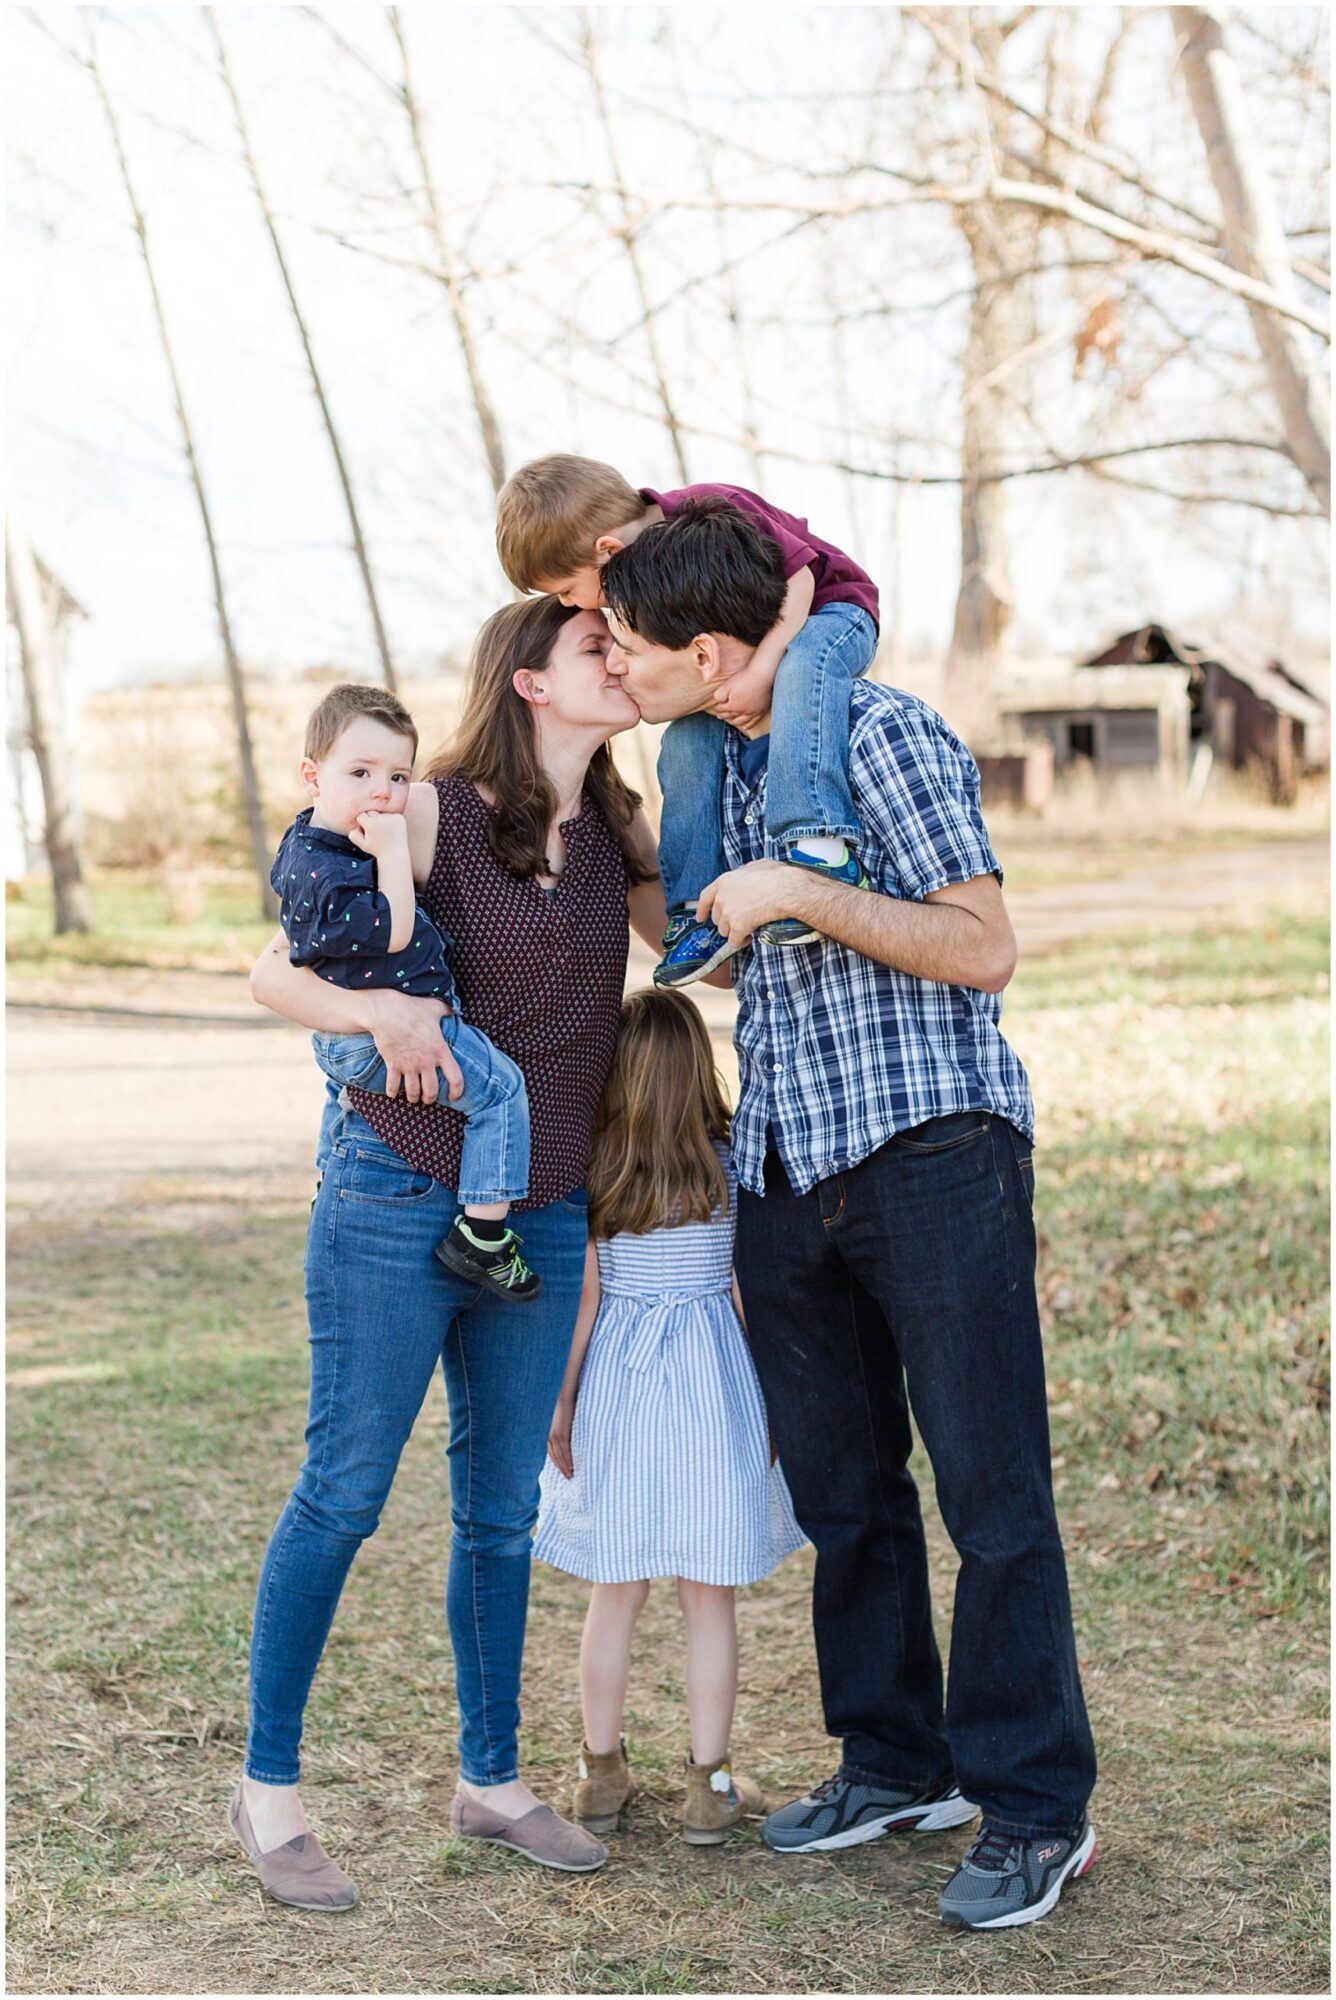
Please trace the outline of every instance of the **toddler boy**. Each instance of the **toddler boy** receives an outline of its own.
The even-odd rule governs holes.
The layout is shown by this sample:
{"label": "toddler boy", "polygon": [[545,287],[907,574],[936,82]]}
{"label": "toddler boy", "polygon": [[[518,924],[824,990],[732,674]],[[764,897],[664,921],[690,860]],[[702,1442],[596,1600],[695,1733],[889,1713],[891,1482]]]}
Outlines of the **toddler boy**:
{"label": "toddler boy", "polygon": [[[787,850],[787,859],[849,885],[869,886],[852,845],[860,832],[847,775],[850,682],[867,671],[877,647],[878,593],[871,579],[847,554],[812,533],[806,522],[739,486],[710,484],[669,491],[632,487],[609,465],[562,453],[529,463],[508,480],[498,499],[497,542],[502,567],[517,589],[542,591],[587,610],[603,606],[600,572],[609,557],[689,502],[712,496],[736,507],[779,547],[787,590],[779,616],[743,670],[720,684],[713,711],[674,720],[663,736],[658,771],[663,797],[659,857],[668,913],[664,957],[654,972],[655,985],[673,987],[700,980],[734,950],[712,923],[696,921],[699,893],[725,869],[720,818],[726,722],[749,723],[771,711],[766,831]],[[796,919],[781,919],[757,932],[771,944],[808,945],[818,934]]]}
{"label": "toddler boy", "polygon": [[[476,1029],[461,1022],[447,942],[416,899],[405,817],[418,738],[411,716],[397,697],[380,688],[345,683],[330,690],[309,717],[300,774],[313,802],[283,835],[271,873],[293,962],[344,988],[388,988],[441,1001],[441,1036],[454,1055],[465,1084],[462,1094],[450,1101],[443,1077],[440,1099],[466,1118],[457,1193],[462,1211],[434,1254],[454,1273],[507,1300],[527,1302],[539,1295],[540,1281],[519,1255],[520,1239],[506,1224],[510,1203],[527,1194],[530,1126],[525,1082],[517,1066]],[[371,1034],[314,1034],[313,1046],[322,1071],[336,1084],[382,1093],[388,1076]]]}

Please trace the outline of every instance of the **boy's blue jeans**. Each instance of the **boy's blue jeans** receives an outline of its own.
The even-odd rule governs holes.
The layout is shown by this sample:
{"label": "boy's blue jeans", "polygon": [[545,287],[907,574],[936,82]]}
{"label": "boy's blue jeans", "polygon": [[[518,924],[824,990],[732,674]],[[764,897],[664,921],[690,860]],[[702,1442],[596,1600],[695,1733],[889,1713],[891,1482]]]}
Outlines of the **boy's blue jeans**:
{"label": "boy's blue jeans", "polygon": [[[457,1197],[459,1204],[483,1205],[520,1200],[528,1193],[530,1122],[524,1078],[515,1063],[496,1048],[484,1034],[462,1022],[455,1011],[441,1016],[441,1036],[454,1055],[464,1079],[463,1095],[450,1101],[445,1076],[438,1071],[440,1102],[465,1117]],[[315,1033],[311,1041],[322,1072],[338,1086],[352,1086],[383,1095],[388,1074],[371,1034],[340,1035]]]}
{"label": "boy's blue jeans", "polygon": [[[848,779],[849,694],[852,680],[866,672],[876,651],[877,626],[865,609],[848,603],[831,603],[812,614],[785,651],[775,677],[767,781],[767,830],[774,840],[794,846],[804,837],[828,836],[854,841],[860,830]],[[692,906],[704,888],[725,871],[721,824],[725,724],[701,712],[672,722],[662,740],[657,768],[663,799],[658,859],[669,913]]]}
{"label": "boy's blue jeans", "polygon": [[432,1253],[460,1211],[456,1196],[385,1146],[358,1115],[331,1102],[322,1140],[322,1175],[305,1251],[311,1375],[305,1462],[271,1539],[259,1583],[251,1651],[251,1707],[246,1772],[275,1785],[298,1782],[303,1713],[348,1571],[361,1544],[374,1533],[413,1424],[438,1372],[448,1394],[451,1539],[445,1597],[459,1711],[461,1772],[470,1783],[498,1783],[515,1777],[521,1664],[540,1473],[577,1313],[588,1237],[588,1210],[582,1190],[521,1215],[525,1249],[544,1276],[541,1297],[521,1310],[447,1271]]}

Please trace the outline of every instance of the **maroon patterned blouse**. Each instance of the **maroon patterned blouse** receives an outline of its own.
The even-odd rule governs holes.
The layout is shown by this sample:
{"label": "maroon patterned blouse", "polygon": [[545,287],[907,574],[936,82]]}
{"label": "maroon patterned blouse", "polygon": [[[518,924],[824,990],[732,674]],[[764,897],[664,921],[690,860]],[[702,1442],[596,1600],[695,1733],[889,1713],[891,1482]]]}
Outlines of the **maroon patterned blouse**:
{"label": "maroon patterned blouse", "polygon": [[[453,939],[452,963],[463,1019],[479,1029],[516,1062],[526,1079],[531,1119],[530,1195],[515,1208],[532,1208],[563,1198],[581,1184],[587,1168],[591,1122],[609,1070],[616,1038],[628,951],[627,874],[618,841],[587,794],[577,818],[562,825],[568,857],[554,894],[503,869],[486,839],[491,808],[468,780],[448,778],[434,781],[439,801],[439,837],[422,900],[433,921]],[[423,1106],[351,1089],[348,1100],[381,1139],[416,1168],[452,1188],[457,1187],[463,1124],[461,1116],[442,1105]]]}

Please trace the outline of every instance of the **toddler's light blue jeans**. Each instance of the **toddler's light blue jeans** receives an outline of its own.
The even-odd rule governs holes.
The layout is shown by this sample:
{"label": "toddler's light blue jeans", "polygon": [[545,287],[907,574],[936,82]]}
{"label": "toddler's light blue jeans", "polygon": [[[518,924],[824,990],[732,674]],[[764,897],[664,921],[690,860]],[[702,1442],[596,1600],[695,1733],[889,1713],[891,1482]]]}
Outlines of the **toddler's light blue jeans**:
{"label": "toddler's light blue jeans", "polygon": [[[877,626],[867,611],[850,603],[831,603],[812,614],[783,654],[775,679],[767,779],[767,832],[777,843],[793,846],[806,837],[827,836],[854,841],[860,830],[848,779],[849,686],[870,666],[877,644]],[[669,913],[693,904],[701,891],[724,871],[721,820],[725,725],[704,713],[678,719],[665,730],[657,768],[663,799],[659,849],[660,868]]]}
{"label": "toddler's light blue jeans", "polygon": [[[461,1206],[521,1200],[528,1192],[530,1148],[530,1119],[524,1078],[515,1063],[495,1047],[482,1032],[462,1022],[455,1011],[441,1017],[441,1036],[454,1055],[465,1082],[462,1096],[450,1101],[445,1076],[438,1071],[439,1103],[465,1116],[457,1199]],[[333,1083],[383,1094],[388,1076],[371,1034],[336,1035],[316,1033],[311,1040],[321,1070]]]}

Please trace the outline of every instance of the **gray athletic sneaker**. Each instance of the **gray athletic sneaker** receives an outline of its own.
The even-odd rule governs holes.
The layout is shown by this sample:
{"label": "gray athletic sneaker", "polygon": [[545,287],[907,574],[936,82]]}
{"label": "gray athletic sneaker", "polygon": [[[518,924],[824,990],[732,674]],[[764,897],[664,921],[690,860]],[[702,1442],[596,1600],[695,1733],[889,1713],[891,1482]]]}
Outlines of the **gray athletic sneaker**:
{"label": "gray athletic sneaker", "polygon": [[838,1774],[769,1816],[762,1825],[761,1836],[766,1845],[779,1852],[825,1851],[860,1844],[892,1832],[927,1832],[948,1829],[973,1819],[978,1809],[963,1798],[950,1779],[925,1793],[911,1787],[852,1780]]}
{"label": "gray athletic sneaker", "polygon": [[1069,1836],[1045,1835],[1029,1839],[986,1826],[969,1848],[961,1864],[939,1897],[939,1916],[947,1925],[963,1928],[1002,1928],[1029,1924],[1047,1915],[1056,1905],[1065,1884],[1087,1873],[1097,1855],[1096,1833],[1086,1818]]}

